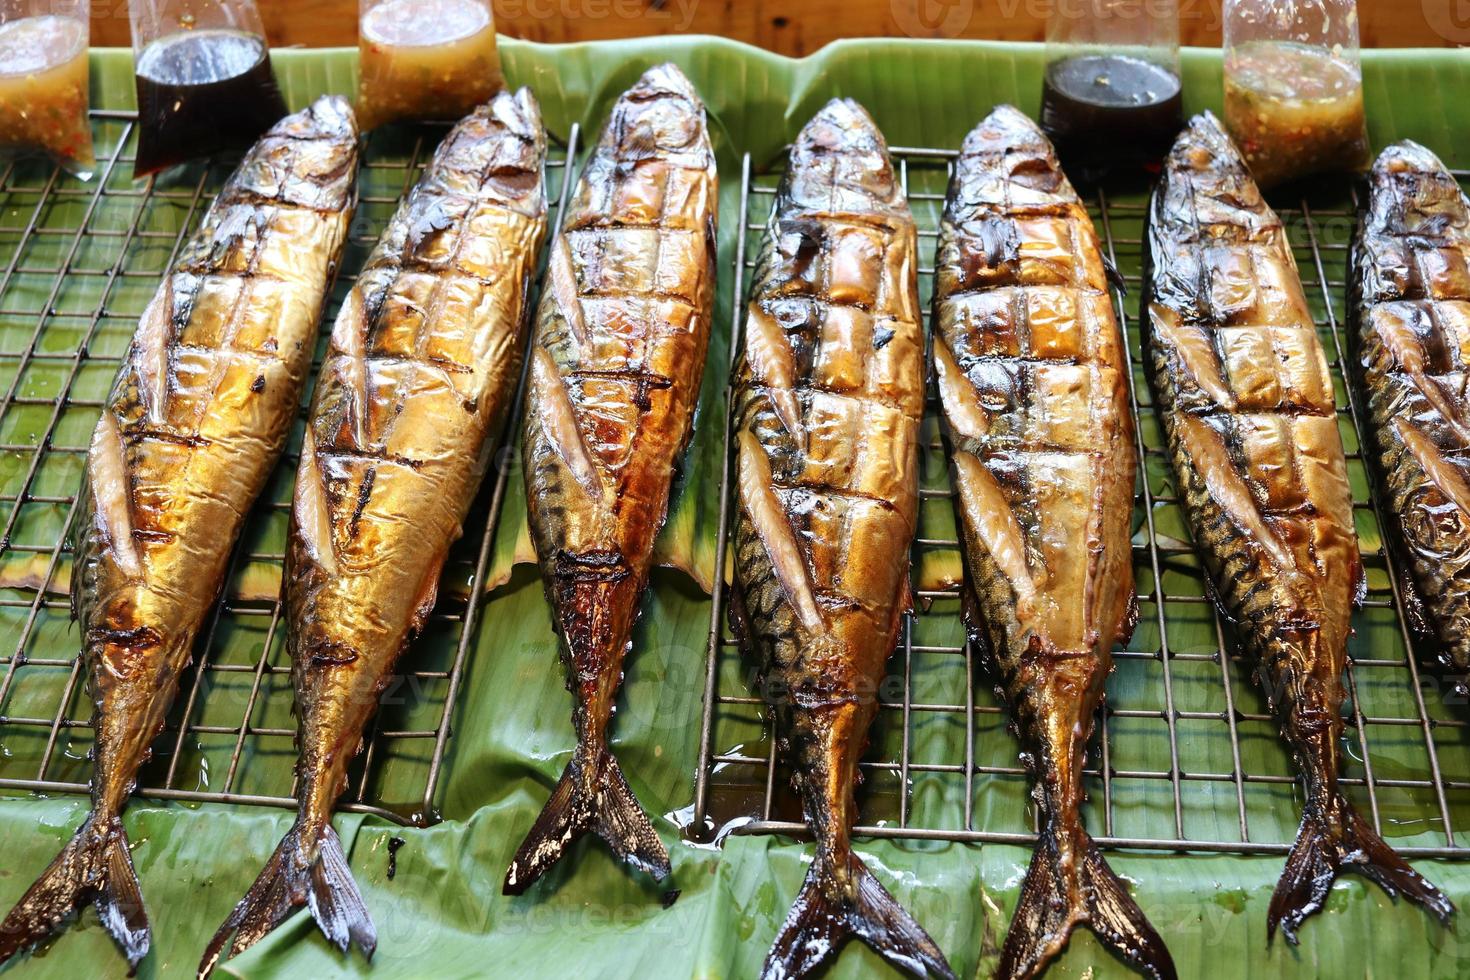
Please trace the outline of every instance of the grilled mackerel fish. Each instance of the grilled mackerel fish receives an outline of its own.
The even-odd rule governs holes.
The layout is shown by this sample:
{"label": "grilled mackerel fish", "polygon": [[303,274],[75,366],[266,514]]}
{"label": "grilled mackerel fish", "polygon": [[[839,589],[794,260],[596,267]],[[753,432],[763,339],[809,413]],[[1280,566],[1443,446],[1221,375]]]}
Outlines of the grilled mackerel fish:
{"label": "grilled mackerel fish", "polygon": [[298,468],[287,549],[284,589],[299,731],[299,815],[259,877],[214,937],[201,965],[201,975],[210,971],[233,933],[230,956],[248,948],[304,904],[326,937],[345,953],[353,941],[370,957],[377,938],[329,819],[365,730],[396,664],[434,607],[441,570],[475,496],[520,376],[534,269],[547,223],[542,173],[546,144],[538,107],[528,89],[501,93],[458,123],[441,143],[417,184],[393,216],[336,318],[311,409]]}
{"label": "grilled mackerel fish", "polygon": [[574,696],[575,749],[565,772],[508,869],[503,891],[519,895],[556,862],[574,840],[592,831],[630,864],[661,880],[671,870],[667,853],[608,747],[608,728],[641,597],[647,583],[654,540],[665,519],[675,470],[689,438],[709,339],[715,275],[717,174],[702,104],[689,81],[671,64],[650,69],[614,106],[581,178],[551,256],[532,347],[523,449],[530,527]]}
{"label": "grilled mackerel fish", "polygon": [[1365,591],[1332,383],[1282,224],[1262,199],[1237,150],[1212,114],[1196,116],[1175,144],[1150,205],[1143,321],[1147,326],[1147,365],[1186,513],[1219,607],[1250,656],[1304,781],[1303,822],[1268,910],[1268,937],[1279,927],[1293,944],[1303,919],[1321,908],[1337,873],[1358,870],[1393,895],[1402,893],[1448,923],[1454,909],[1449,900],[1403,861],[1356,811],[1339,787],[1342,686],[1351,613]]}
{"label": "grilled mackerel fish", "polygon": [[924,402],[923,335],[918,302],[916,229],[881,134],[865,111],[851,100],[833,100],[799,134],[773,208],[748,308],[743,352],[733,395],[737,493],[733,617],[736,630],[765,671],[763,688],[817,844],[815,861],[763,968],[764,978],[806,976],[854,935],[898,967],[918,975],[954,976],[936,944],[876,879],[850,845],[859,762],[877,706],[875,694],[909,602],[909,555],[917,517],[919,431]]}
{"label": "grilled mackerel fish", "polygon": [[147,305],[94,431],[75,521],[72,617],[81,623],[95,734],[92,814],[0,926],[0,962],[51,933],[65,916],[89,901],[133,968],[148,953],[148,922],[122,823],[122,810],[163,723],[201,627],[221,591],[236,538],[284,448],[312,359],[318,324],[357,201],[357,122],[342,98],[321,98],[310,108],[281,120],[248,151]]}
{"label": "grilled mackerel fish", "polygon": [[1430,636],[1445,667],[1470,671],[1470,467],[1470,290],[1470,202],[1434,153],[1408,140],[1385,149],[1372,170],[1368,202],[1352,253],[1352,317],[1356,325],[1358,379],[1367,397],[1369,447],[1387,490],[1400,551],[1411,574],[1414,598],[1410,608],[1420,633]]}
{"label": "grilled mackerel fish", "polygon": [[967,624],[998,679],[1023,742],[1042,830],[997,970],[998,977],[1033,977],[1063,948],[1074,926],[1086,923],[1109,948],[1146,975],[1171,979],[1176,973],[1166,948],[1083,827],[1080,811],[1084,757],[1116,644],[1128,640],[1137,616],[1130,550],[1136,461],[1128,400],[1126,358],[1108,287],[1108,273],[1091,220],[1041,130],[1019,110],[1003,105],[978,125],[964,143],[948,192],[936,263],[934,362],[956,490],[956,508],[965,558]]}
{"label": "grilled mackerel fish", "polygon": [[341,254],[356,201],[357,129],[350,106],[341,98],[323,98],[304,111],[285,117],[256,143],[227,182],[145,310],[93,433],[74,526],[73,616],[81,623],[95,734],[92,810],[82,827],[0,925],[0,962],[50,934],[65,917],[88,901],[133,967],[147,954],[151,933],[120,816],[169,709],[196,639],[225,582],[231,552],[248,513],[281,455],[309,372],[321,311]]}

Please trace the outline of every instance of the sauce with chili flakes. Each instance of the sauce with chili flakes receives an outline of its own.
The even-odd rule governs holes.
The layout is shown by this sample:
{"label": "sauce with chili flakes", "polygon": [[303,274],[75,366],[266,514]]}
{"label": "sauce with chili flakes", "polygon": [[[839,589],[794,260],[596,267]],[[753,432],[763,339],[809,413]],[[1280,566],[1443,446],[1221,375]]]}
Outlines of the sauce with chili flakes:
{"label": "sauce with chili flakes", "polygon": [[88,178],[95,164],[88,112],[88,27],[83,21],[67,16],[44,15],[24,17],[0,24],[0,156],[34,149],[53,155],[68,169]]}
{"label": "sauce with chili flakes", "polygon": [[360,82],[357,112],[363,130],[399,119],[457,119],[488,100],[503,85],[492,15],[486,4],[475,0],[385,0],[363,13],[360,28]]}
{"label": "sauce with chili flakes", "polygon": [[1326,171],[1361,171],[1370,164],[1370,151],[1365,123],[1360,69],[1325,47],[1289,42],[1262,41],[1240,45],[1230,54],[1225,67],[1225,122],[1259,185],[1268,186],[1293,178]]}

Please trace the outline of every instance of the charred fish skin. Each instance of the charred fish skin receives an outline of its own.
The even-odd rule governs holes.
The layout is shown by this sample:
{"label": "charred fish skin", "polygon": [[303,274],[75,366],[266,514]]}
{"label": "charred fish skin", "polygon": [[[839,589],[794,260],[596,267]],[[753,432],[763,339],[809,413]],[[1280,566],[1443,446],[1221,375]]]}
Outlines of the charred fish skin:
{"label": "charred fish skin", "polygon": [[311,363],[319,319],[356,207],[357,126],[347,101],[330,96],[282,120],[255,144],[224,186],[145,310],[94,431],[74,526],[73,616],[81,623],[95,733],[92,811],[76,835],[0,925],[0,962],[47,936],[66,916],[89,900],[133,968],[148,953],[150,931],[121,816],[174,696],[199,632],[224,584],[231,552],[249,511],[284,449]]}
{"label": "charred fish skin", "polygon": [[298,471],[288,540],[284,591],[299,724],[299,815],[263,872],[215,936],[200,966],[201,976],[212,969],[233,933],[232,956],[251,946],[304,904],[309,906],[319,928],[344,954],[354,942],[370,957],[377,938],[330,820],[368,723],[397,663],[434,607],[441,570],[476,494],[521,373],[533,274],[546,228],[547,207],[542,176],[546,145],[539,109],[529,90],[501,93],[456,124],[386,228],[336,319],[311,408]]}
{"label": "charred fish skin", "polygon": [[754,280],[733,396],[738,507],[734,525],[734,616],[749,653],[763,664],[763,689],[816,842],[816,859],[762,970],[765,978],[804,977],[856,936],[896,966],[919,976],[954,976],[936,944],[879,883],[850,845],[857,768],[877,706],[876,692],[909,602],[909,554],[917,520],[919,431],[923,410],[923,332],[918,304],[916,228],[881,134],[864,109],[851,100],[832,100],[800,132],[776,198]]}
{"label": "charred fish skin", "polygon": [[1373,167],[1366,206],[1351,254],[1351,318],[1357,342],[1357,379],[1366,397],[1369,445],[1388,503],[1398,550],[1412,582],[1417,631],[1430,637],[1444,667],[1470,671],[1470,481],[1462,462],[1470,443],[1470,410],[1467,399],[1470,358],[1470,203],[1455,179],[1432,152],[1408,140],[1384,150]]}
{"label": "charred fish skin", "polygon": [[1351,612],[1365,591],[1332,384],[1283,226],[1259,194],[1237,150],[1213,114],[1195,116],[1172,150],[1150,205],[1142,318],[1147,342],[1145,361],[1189,524],[1223,615],[1232,621],[1238,642],[1249,653],[1305,783],[1303,822],[1268,911],[1268,936],[1279,926],[1293,944],[1303,919],[1321,908],[1337,873],[1358,870],[1393,895],[1404,894],[1447,923],[1455,910],[1449,900],[1394,853],[1344,796],[1338,782],[1344,671]]}
{"label": "charred fish skin", "polygon": [[572,841],[592,831],[624,860],[660,880],[671,870],[667,851],[635,798],[608,746],[608,728],[650,566],[654,541],[665,520],[675,471],[690,436],[708,347],[715,281],[717,176],[703,105],[689,80],[672,64],[653,67],[616,102],[585,167],[549,261],[531,353],[523,450],[530,527],[572,691],[577,744],[571,762],[505,874],[504,893],[521,894],[558,860]]}
{"label": "charred fish skin", "polygon": [[1087,834],[1080,813],[1084,756],[1112,662],[1112,646],[1129,638],[1137,615],[1131,540],[1136,458],[1128,399],[1126,355],[1108,287],[1108,272],[1092,222],[1041,130],[1019,110],[1002,105],[978,125],[964,142],[948,192],[936,259],[934,366],[956,491],[955,500],[967,575],[967,622],[1001,686],[1023,744],[1043,829],[995,975],[1006,978],[1034,977],[1063,949],[1074,926],[1086,923],[1110,949],[1147,976],[1172,979],[1176,970],[1164,944]]}

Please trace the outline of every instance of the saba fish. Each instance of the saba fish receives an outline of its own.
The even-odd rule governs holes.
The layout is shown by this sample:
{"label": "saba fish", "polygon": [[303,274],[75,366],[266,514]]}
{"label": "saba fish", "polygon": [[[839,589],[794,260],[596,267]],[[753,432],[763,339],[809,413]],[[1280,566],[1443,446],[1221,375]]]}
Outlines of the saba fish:
{"label": "saba fish", "polygon": [[666,518],[675,470],[690,437],[708,346],[715,280],[717,179],[703,106],[688,79],[672,64],[653,67],[616,102],[584,170],[550,258],[532,350],[522,449],[530,525],[574,700],[573,721],[578,741],[564,773],[506,872],[504,893],[521,894],[558,860],[572,842],[591,831],[604,840],[621,859],[660,880],[670,872],[669,857],[608,747],[608,729],[659,531]]}
{"label": "saba fish", "polygon": [[1416,143],[1405,141],[1384,149],[1371,172],[1367,204],[1351,255],[1352,319],[1358,344],[1356,365],[1368,412],[1367,441],[1385,487],[1400,554],[1412,578],[1408,610],[1418,632],[1428,636],[1445,666],[1460,671],[1470,670],[1470,477],[1465,458],[1470,448],[1470,226],[1470,201],[1436,155]]}
{"label": "saba fish", "polygon": [[321,315],[357,201],[358,130],[348,102],[331,96],[281,120],[247,152],[157,290],[141,319],[94,431],[73,529],[76,560],[72,583],[73,616],[81,623],[95,734],[91,813],[73,838],[0,925],[0,962],[47,936],[74,910],[89,901],[133,968],[147,954],[151,935],[121,815],[167,713],[200,631],[223,588],[235,542],[285,447],[310,369]]}
{"label": "saba fish", "polygon": [[1149,208],[1142,320],[1146,342],[1145,361],[1188,521],[1218,608],[1242,648],[1256,662],[1256,671],[1303,779],[1306,800],[1298,835],[1268,909],[1268,938],[1279,928],[1293,944],[1302,921],[1322,906],[1338,873],[1357,870],[1394,895],[1403,894],[1447,923],[1454,911],[1450,901],[1399,857],[1357,812],[1339,787],[1344,672],[1352,611],[1365,596],[1365,580],[1353,521],[1351,496],[1330,374],[1282,223],[1263,200],[1238,151],[1215,116],[1207,112],[1194,117],[1174,145]]}
{"label": "saba fish", "polygon": [[306,904],[323,934],[344,953],[354,941],[370,957],[377,937],[330,819],[385,685],[435,605],[441,572],[481,482],[521,374],[532,280],[547,222],[542,172],[546,145],[539,109],[529,90],[503,92],[455,125],[387,226],[336,319],[311,408],[298,470],[287,549],[284,589],[298,728],[298,817],[259,876],[211,941],[198,972],[210,973],[233,933],[229,955],[241,953]]}
{"label": "saba fish", "polygon": [[1127,359],[1108,287],[1109,273],[1091,220],[1041,130],[1018,110],[1003,105],[978,125],[961,148],[947,197],[936,262],[934,362],[955,486],[955,503],[967,574],[966,617],[973,640],[997,677],[1021,739],[1042,829],[995,975],[1004,978],[1034,977],[1062,950],[1075,926],[1084,924],[1127,963],[1159,980],[1176,976],[1168,951],[1082,825],[1083,764],[1117,643],[1128,641],[1137,617],[1131,545],[1136,458],[1127,384]]}
{"label": "saba fish", "polygon": [[937,945],[884,888],[850,846],[859,763],[877,707],[876,691],[909,605],[910,549],[917,521],[919,433],[924,404],[924,338],[917,295],[917,231],[881,134],[864,109],[851,100],[833,100],[800,131],[774,204],[753,285],[733,399],[738,506],[734,536],[733,624],[749,654],[764,666],[763,690],[817,846],[813,864],[763,967],[763,978],[805,977],[855,935],[895,966],[918,976],[954,976]]}

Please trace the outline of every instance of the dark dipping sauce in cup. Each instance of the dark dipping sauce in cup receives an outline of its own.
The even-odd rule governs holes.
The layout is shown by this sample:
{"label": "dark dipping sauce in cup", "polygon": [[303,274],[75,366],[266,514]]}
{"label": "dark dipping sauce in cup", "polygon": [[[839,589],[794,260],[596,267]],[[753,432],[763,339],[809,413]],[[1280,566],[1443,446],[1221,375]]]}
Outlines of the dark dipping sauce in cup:
{"label": "dark dipping sauce in cup", "polygon": [[1061,162],[1072,180],[1095,181],[1105,177],[1158,172],[1163,159],[1183,125],[1180,79],[1171,70],[1143,59],[1118,54],[1072,56],[1049,64],[1045,73],[1040,123],[1055,145]]}
{"label": "dark dipping sauce in cup", "polygon": [[150,43],[137,58],[136,68],[139,138],[133,174],[136,179],[185,161],[223,150],[247,148],[288,111],[272,73],[267,46],[261,38],[253,34],[222,30],[196,30],[170,35]]}

